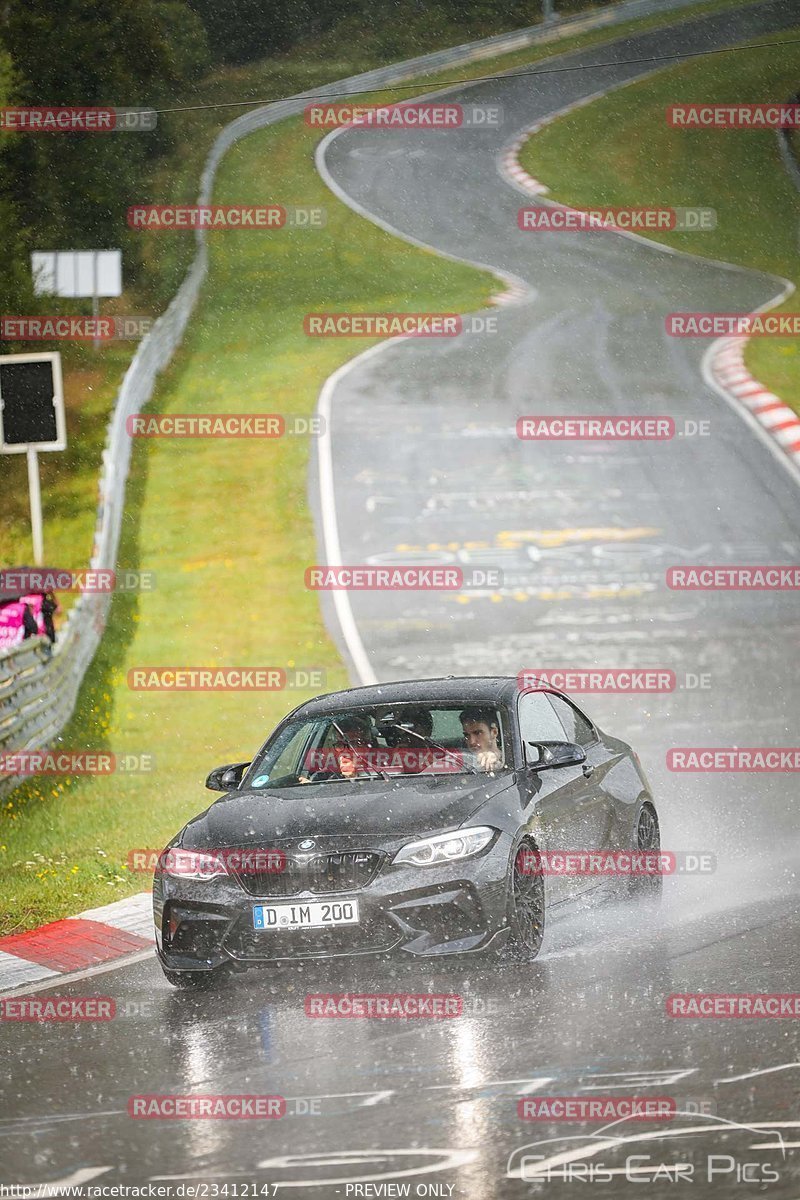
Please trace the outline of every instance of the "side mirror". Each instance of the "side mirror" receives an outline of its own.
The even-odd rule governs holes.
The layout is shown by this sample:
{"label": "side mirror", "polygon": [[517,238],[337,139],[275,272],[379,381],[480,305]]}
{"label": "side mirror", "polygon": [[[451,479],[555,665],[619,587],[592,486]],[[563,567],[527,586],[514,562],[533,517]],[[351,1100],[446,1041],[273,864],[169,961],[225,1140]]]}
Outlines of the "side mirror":
{"label": "side mirror", "polygon": [[537,771],[548,769],[582,764],[586,759],[586,754],[583,748],[576,744],[563,742],[526,742],[525,747],[526,765]]}
{"label": "side mirror", "polygon": [[249,761],[244,763],[232,764],[221,766],[211,771],[206,780],[205,787],[211,791],[226,792],[237,790],[246,771],[250,765]]}

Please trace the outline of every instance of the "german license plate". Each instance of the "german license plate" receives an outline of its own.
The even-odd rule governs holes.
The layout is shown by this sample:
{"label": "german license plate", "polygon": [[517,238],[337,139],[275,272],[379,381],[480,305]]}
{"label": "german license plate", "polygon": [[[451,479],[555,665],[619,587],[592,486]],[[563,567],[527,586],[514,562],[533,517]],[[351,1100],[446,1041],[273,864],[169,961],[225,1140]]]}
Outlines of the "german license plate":
{"label": "german license plate", "polygon": [[355,924],[359,923],[359,908],[357,899],[325,902],[286,903],[253,906],[253,927],[258,930],[286,930],[302,928],[319,928]]}

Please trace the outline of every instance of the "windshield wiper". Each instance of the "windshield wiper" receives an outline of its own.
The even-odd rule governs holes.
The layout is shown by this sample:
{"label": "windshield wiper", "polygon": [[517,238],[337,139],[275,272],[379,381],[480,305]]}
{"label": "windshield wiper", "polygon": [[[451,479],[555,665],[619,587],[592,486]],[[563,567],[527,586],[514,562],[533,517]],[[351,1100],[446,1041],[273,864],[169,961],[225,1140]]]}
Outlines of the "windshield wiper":
{"label": "windshield wiper", "polygon": [[396,729],[417,738],[430,748],[438,751],[459,763],[466,768],[467,773],[477,774],[477,769],[466,763],[463,753],[460,755],[453,751],[436,743],[431,739],[415,731],[397,723],[389,723],[388,727]]}

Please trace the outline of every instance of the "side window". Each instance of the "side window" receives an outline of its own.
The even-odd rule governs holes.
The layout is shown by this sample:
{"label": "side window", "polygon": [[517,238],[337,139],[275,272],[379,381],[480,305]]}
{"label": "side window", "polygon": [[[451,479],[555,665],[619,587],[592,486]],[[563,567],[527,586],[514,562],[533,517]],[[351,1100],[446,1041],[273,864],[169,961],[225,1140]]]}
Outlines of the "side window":
{"label": "side window", "polygon": [[519,702],[519,715],[521,735],[523,742],[553,741],[560,742],[565,741],[565,733],[545,693],[541,692],[530,692],[522,695]]}
{"label": "side window", "polygon": [[551,703],[555,710],[566,733],[566,739],[583,747],[593,744],[596,740],[596,736],[590,722],[584,717],[582,713],[571,704],[554,694],[548,694]]}

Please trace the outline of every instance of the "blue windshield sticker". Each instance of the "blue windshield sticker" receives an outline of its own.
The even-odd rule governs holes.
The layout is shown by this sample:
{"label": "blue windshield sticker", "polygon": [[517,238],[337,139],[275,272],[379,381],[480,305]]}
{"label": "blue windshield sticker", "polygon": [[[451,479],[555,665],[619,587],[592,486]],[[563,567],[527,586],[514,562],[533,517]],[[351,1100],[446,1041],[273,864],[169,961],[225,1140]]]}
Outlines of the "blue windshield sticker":
{"label": "blue windshield sticker", "polygon": [[270,777],[269,774],[264,774],[256,777],[253,782],[253,787],[258,787],[262,786],[269,781]]}

